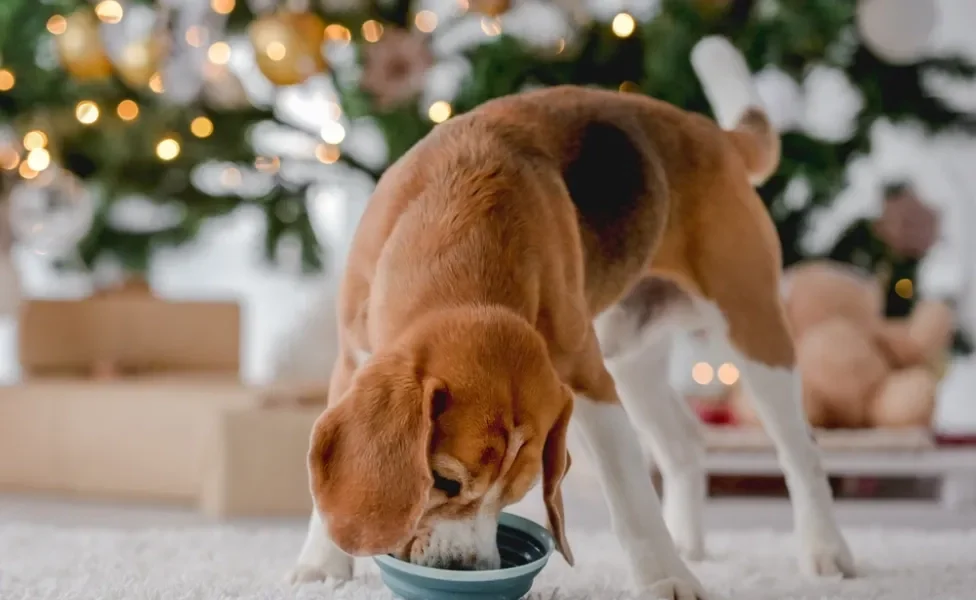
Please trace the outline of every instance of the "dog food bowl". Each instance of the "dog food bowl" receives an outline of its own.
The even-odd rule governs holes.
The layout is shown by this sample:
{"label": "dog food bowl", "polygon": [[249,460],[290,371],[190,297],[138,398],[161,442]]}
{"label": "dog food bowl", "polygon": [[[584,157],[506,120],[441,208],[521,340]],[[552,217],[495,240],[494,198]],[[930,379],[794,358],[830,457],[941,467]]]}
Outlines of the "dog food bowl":
{"label": "dog food bowl", "polygon": [[431,568],[401,561],[388,555],[378,556],[374,558],[380,569],[383,581],[395,595],[406,600],[517,600],[528,594],[535,578],[545,566],[554,550],[554,541],[547,530],[534,522],[508,513],[502,513],[499,520],[497,541],[502,567],[496,570],[472,571],[459,571]]}

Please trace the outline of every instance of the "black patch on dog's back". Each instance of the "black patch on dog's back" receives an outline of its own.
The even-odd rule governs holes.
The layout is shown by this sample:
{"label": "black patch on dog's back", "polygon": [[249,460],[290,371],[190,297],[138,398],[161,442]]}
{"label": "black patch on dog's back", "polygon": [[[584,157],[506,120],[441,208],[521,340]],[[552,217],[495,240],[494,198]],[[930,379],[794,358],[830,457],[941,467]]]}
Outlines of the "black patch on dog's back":
{"label": "black patch on dog's back", "polygon": [[590,269],[614,270],[639,268],[648,258],[661,223],[659,207],[650,199],[657,176],[654,169],[652,149],[636,123],[633,127],[599,120],[589,120],[578,128],[563,168],[563,177],[577,211],[587,255],[587,262]]}

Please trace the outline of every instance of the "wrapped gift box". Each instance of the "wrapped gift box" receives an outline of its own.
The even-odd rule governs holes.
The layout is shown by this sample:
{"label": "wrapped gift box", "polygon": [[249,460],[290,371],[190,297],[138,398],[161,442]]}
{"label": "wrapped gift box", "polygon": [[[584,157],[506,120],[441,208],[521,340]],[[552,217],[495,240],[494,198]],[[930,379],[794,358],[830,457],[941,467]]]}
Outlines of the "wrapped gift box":
{"label": "wrapped gift box", "polygon": [[131,498],[192,505],[199,500],[214,433],[224,411],[253,405],[257,394],[228,379],[182,376],[149,376],[117,381],[90,381],[69,378],[36,380],[0,389],[0,489],[40,491],[126,500]]}
{"label": "wrapped gift box", "polygon": [[311,429],[323,409],[314,407],[264,406],[226,410],[221,416],[211,441],[208,466],[200,506],[206,514],[217,517],[246,516],[307,516],[312,508],[306,464]]}
{"label": "wrapped gift box", "polygon": [[202,374],[233,380],[239,380],[240,358],[240,307],[235,302],[184,302],[159,299],[147,291],[119,291],[81,300],[32,300],[25,303],[21,311],[18,344],[19,359],[25,379],[72,376],[80,378],[161,374],[169,375]]}
{"label": "wrapped gift box", "polygon": [[156,298],[146,290],[125,290],[81,300],[33,300],[23,304],[18,337],[23,381],[0,389],[0,488],[186,503],[198,503],[203,489],[216,432],[225,411],[258,405],[259,393],[243,385],[239,379],[240,307],[234,302],[175,302]]}

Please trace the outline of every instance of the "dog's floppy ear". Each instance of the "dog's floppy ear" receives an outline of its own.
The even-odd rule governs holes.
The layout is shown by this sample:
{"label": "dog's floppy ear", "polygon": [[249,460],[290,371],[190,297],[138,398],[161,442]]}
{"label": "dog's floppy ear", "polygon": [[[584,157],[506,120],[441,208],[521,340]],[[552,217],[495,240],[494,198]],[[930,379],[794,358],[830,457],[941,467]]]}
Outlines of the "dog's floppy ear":
{"label": "dog's floppy ear", "polygon": [[558,417],[548,432],[543,452],[543,495],[547,512],[547,525],[554,538],[557,550],[561,553],[568,564],[572,566],[575,561],[565,533],[565,516],[561,490],[561,483],[571,464],[571,460],[567,448],[567,435],[573,408],[573,394],[567,389],[563,388],[562,392],[565,398],[565,403]]}
{"label": "dog's floppy ear", "polygon": [[441,382],[433,378],[421,379],[412,367],[387,360],[375,360],[356,375],[349,391],[342,397],[337,405],[323,413],[314,426],[308,459],[312,494],[334,543],[346,553],[359,556],[384,554],[397,550],[414,530],[423,513],[433,481],[429,466],[428,453],[433,427],[434,401],[445,391]]}

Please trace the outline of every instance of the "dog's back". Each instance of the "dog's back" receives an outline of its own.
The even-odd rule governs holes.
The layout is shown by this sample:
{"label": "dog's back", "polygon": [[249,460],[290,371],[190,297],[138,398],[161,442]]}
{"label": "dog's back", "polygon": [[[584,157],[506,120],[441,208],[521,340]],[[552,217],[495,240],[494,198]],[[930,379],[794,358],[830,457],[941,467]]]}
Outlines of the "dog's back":
{"label": "dog's back", "polygon": [[[575,209],[583,254],[587,301],[593,315],[614,302],[638,279],[646,275],[650,267],[670,275],[697,292],[697,285],[686,276],[684,261],[694,220],[709,212],[708,204],[737,202],[737,194],[727,188],[730,180],[739,182],[742,188],[751,188],[750,180],[765,178],[778,162],[778,138],[761,111],[746,111],[737,130],[723,131],[714,121],[645,96],[572,86],[559,86],[493,100],[441,126],[416,149],[419,161],[434,169],[446,151],[475,156],[469,163],[491,172],[488,163],[502,158],[529,177],[541,178],[558,172],[563,193],[548,194],[543,201],[561,203],[568,197]],[[742,211],[748,213],[765,209],[754,202]],[[428,145],[437,152],[426,152]]]}

